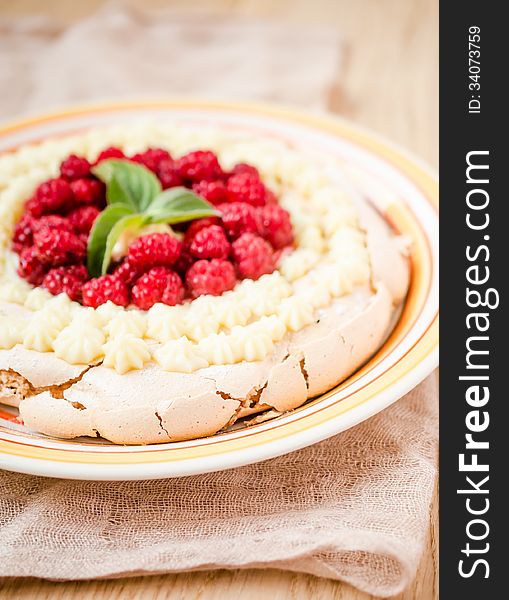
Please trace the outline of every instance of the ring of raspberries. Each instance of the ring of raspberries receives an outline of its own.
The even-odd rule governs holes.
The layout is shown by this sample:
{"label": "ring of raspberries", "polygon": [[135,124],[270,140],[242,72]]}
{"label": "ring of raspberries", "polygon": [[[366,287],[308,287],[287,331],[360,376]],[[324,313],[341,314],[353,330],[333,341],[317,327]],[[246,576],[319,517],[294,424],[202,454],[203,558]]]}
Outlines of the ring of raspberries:
{"label": "ring of raspberries", "polygon": [[[174,160],[166,150],[154,148],[127,158],[119,148],[110,147],[99,154],[94,164],[82,157],[71,155],[61,163],[59,177],[42,182],[25,205],[25,212],[13,232],[12,247],[19,256],[18,275],[35,286],[41,286],[53,294],[66,293],[71,299],[95,308],[109,300],[124,307],[132,304],[145,311],[158,302],[175,305],[204,294],[219,295],[233,288],[239,279],[257,279],[264,274],[273,272],[282,251],[293,244],[293,233],[289,213],[278,205],[275,195],[264,185],[256,168],[246,164],[238,164],[230,171],[223,171],[215,154],[211,151],[197,150]],[[108,158],[126,159],[144,166],[157,175],[164,189],[177,186],[185,186],[214,206],[221,216],[204,218],[180,224],[176,227],[182,235],[176,236],[169,233],[150,233],[137,238],[130,244],[127,254],[121,261],[111,265],[107,274],[91,279],[87,269],[87,241],[95,219],[106,206],[105,186],[91,171],[93,166]]]}

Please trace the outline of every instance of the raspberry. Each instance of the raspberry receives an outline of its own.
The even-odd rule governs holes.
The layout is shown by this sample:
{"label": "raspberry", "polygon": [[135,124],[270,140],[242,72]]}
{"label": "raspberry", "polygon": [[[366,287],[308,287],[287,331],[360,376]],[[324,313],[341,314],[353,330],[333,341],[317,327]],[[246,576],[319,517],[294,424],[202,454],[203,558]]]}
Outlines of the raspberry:
{"label": "raspberry", "polygon": [[113,274],[119,278],[123,281],[128,285],[131,285],[141,276],[142,272],[138,269],[132,266],[130,262],[126,259],[114,270]]}
{"label": "raspberry", "polygon": [[173,266],[174,270],[182,276],[186,275],[185,274],[195,261],[196,260],[191,254],[188,246],[184,242],[182,249],[181,254],[179,258]]}
{"label": "raspberry", "polygon": [[263,207],[259,210],[263,227],[263,237],[268,240],[275,249],[280,249],[293,243],[293,231],[289,213],[277,204],[271,204]]}
{"label": "raspberry", "polygon": [[106,275],[93,279],[84,284],[82,288],[83,304],[95,308],[105,303],[109,300],[115,304],[122,306],[127,306],[129,302],[129,291],[125,283],[118,278],[112,275]]}
{"label": "raspberry", "polygon": [[203,180],[192,185],[192,188],[194,192],[212,204],[219,204],[228,200],[226,185],[221,180],[211,181],[207,181]]}
{"label": "raspberry", "polygon": [[241,202],[233,202],[219,205],[217,208],[221,213],[222,220],[226,231],[228,235],[231,239],[235,239],[246,232],[257,233],[260,231],[261,225],[258,214],[255,208],[249,204]]}
{"label": "raspberry", "polygon": [[14,251],[20,253],[23,248],[28,247],[32,245],[32,230],[33,218],[29,214],[25,214],[15,227],[12,240],[13,244],[12,244]]}
{"label": "raspberry", "polygon": [[260,177],[259,172],[257,168],[251,165],[244,163],[237,163],[233,168],[231,173],[233,174],[248,173],[258,178]]}
{"label": "raspberry", "polygon": [[277,204],[278,201],[275,195],[270,189],[266,188],[266,192],[265,201],[266,205],[275,204]]}
{"label": "raspberry", "polygon": [[72,211],[68,216],[69,222],[77,233],[84,234],[89,234],[95,220],[99,214],[99,209],[95,206],[81,206]]}
{"label": "raspberry", "polygon": [[232,244],[232,254],[239,273],[244,278],[257,279],[265,274],[273,272],[275,266],[272,248],[264,239],[251,233],[245,233]]}
{"label": "raspberry", "polygon": [[61,178],[55,178],[44,182],[39,185],[33,198],[29,200],[26,206],[27,211],[34,217],[39,217],[44,214],[53,213],[58,212],[71,204],[73,197],[73,192],[68,182]]}
{"label": "raspberry", "polygon": [[39,201],[34,194],[33,196],[26,201],[25,206],[25,213],[33,217],[37,218],[42,215],[44,211],[44,207]]}
{"label": "raspberry", "polygon": [[70,184],[74,197],[76,205],[87,205],[94,204],[101,208],[105,206],[105,188],[103,183],[96,179],[77,179]]}
{"label": "raspberry", "polygon": [[69,296],[71,300],[78,301],[81,299],[81,289],[83,284],[89,277],[87,269],[83,264],[79,266],[62,267],[51,269],[44,278],[42,284],[48,291],[54,295],[65,293]]}
{"label": "raspberry", "polygon": [[194,238],[197,233],[202,229],[211,225],[219,225],[221,220],[217,217],[207,217],[192,221],[189,227],[186,232],[184,241],[189,244]]}
{"label": "raspberry", "polygon": [[141,164],[147,168],[157,174],[160,165],[162,161],[172,160],[169,152],[160,148],[148,148],[145,152],[136,154],[132,156],[130,160],[137,163]]}
{"label": "raspberry", "polygon": [[191,294],[195,298],[203,294],[219,295],[226,291],[231,290],[235,286],[236,280],[235,271],[233,266],[228,260],[212,259],[211,261],[203,260],[199,260],[190,267],[186,275],[186,282]]}
{"label": "raspberry", "polygon": [[171,271],[168,276],[166,287],[165,287],[161,301],[165,304],[172,306],[178,304],[179,304],[183,301],[185,293],[185,289],[182,281],[177,272]]}
{"label": "raspberry", "polygon": [[86,158],[71,154],[68,158],[63,161],[60,166],[60,171],[61,177],[69,181],[71,181],[90,176],[90,163]]}
{"label": "raspberry", "polygon": [[164,189],[172,187],[179,186],[183,185],[183,181],[180,175],[175,166],[175,162],[171,159],[162,159],[158,165],[157,174],[163,188]]}
{"label": "raspberry", "polygon": [[265,186],[258,176],[250,172],[243,172],[232,175],[227,182],[228,197],[231,202],[245,202],[253,206],[263,206],[266,202],[266,193],[267,191]]}
{"label": "raspberry", "polygon": [[40,285],[46,273],[46,267],[39,259],[36,249],[33,247],[23,248],[20,254],[19,263],[17,271],[18,275],[34,285]]}
{"label": "raspberry", "polygon": [[79,263],[83,260],[86,254],[86,242],[75,234],[69,231],[58,229],[52,229],[48,227],[41,227],[38,231],[34,233],[34,247],[38,257],[41,262],[55,267]]}
{"label": "raspberry", "polygon": [[103,160],[113,158],[117,158],[121,159],[126,157],[123,151],[117,147],[109,147],[104,150],[100,152],[94,164],[97,164]]}
{"label": "raspberry", "polygon": [[72,231],[73,227],[72,226],[68,219],[58,215],[47,215],[32,221],[32,232],[35,233],[39,231],[44,228],[64,230],[65,231]]}
{"label": "raspberry", "polygon": [[198,182],[202,180],[211,181],[217,179],[223,174],[217,158],[214,152],[198,150],[187,154],[179,158],[175,163],[176,168],[183,179],[192,182]]}
{"label": "raspberry", "polygon": [[190,253],[195,257],[199,259],[210,259],[215,258],[222,259],[226,259],[230,252],[230,244],[226,237],[223,229],[217,225],[212,225],[199,230],[191,241],[189,248]]}
{"label": "raspberry", "polygon": [[172,306],[181,303],[184,297],[185,290],[181,279],[173,270],[162,267],[157,267],[152,269],[140,277],[132,289],[132,295],[134,303],[143,310],[147,310],[157,302],[161,302]]}
{"label": "raspberry", "polygon": [[170,266],[174,264],[178,258],[181,252],[182,244],[176,237],[166,233],[154,233],[142,236],[134,241],[130,246],[128,250],[128,259],[131,265],[144,271],[156,266]]}
{"label": "raspberry", "polygon": [[19,253],[25,247],[33,245],[33,234],[44,227],[72,231],[73,227],[67,219],[58,215],[49,215],[43,216],[39,219],[35,219],[28,214],[25,214],[16,226],[13,235],[13,249]]}

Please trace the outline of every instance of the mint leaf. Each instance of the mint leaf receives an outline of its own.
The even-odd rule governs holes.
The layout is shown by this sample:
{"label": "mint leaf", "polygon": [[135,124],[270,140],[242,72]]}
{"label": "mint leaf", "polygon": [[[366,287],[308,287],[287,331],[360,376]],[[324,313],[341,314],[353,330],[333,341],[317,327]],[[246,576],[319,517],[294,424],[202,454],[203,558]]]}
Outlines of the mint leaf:
{"label": "mint leaf", "polygon": [[173,224],[205,217],[215,216],[219,214],[212,205],[185,187],[173,187],[162,192],[156,196],[146,211],[151,223],[166,223]]}
{"label": "mint leaf", "polygon": [[185,187],[177,187],[162,191],[160,182],[149,169],[126,160],[116,159],[108,159],[101,162],[92,169],[93,173],[106,184],[107,207],[96,219],[88,240],[87,265],[90,275],[94,278],[107,273],[113,249],[121,234],[128,228],[138,229],[149,223],[164,223],[173,224],[205,217],[219,215],[212,205]]}
{"label": "mint leaf", "polygon": [[139,229],[146,223],[147,219],[145,215],[137,213],[124,216],[116,222],[108,234],[105,246],[101,270],[102,275],[106,274],[111,261],[111,255],[114,247],[123,231],[127,229]]}
{"label": "mint leaf", "polygon": [[145,167],[127,160],[117,159],[108,159],[102,161],[92,169],[93,173],[107,185],[106,197],[109,205],[121,203],[131,206],[135,212],[143,212],[161,191],[161,184],[155,174]]}
{"label": "mint leaf", "polygon": [[102,211],[95,221],[88,239],[87,258],[87,267],[89,272],[92,277],[99,277],[103,272],[103,263],[105,255],[107,239],[111,231],[117,222],[128,215],[132,215],[134,211],[131,206],[124,204],[113,204]]}

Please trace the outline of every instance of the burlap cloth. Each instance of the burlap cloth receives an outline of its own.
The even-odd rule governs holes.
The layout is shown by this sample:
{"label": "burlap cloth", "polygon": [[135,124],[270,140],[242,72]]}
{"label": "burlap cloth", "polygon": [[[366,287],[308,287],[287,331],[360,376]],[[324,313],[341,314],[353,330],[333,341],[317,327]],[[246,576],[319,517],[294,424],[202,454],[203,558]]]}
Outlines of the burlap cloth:
{"label": "burlap cloth", "polygon": [[[169,480],[117,483],[67,481],[0,472],[0,576],[34,576],[55,579],[79,579],[214,568],[275,567],[344,580],[379,597],[397,593],[412,581],[423,549],[435,476],[437,433],[437,383],[434,375],[395,405],[360,425],[320,444],[265,462],[228,471]],[[68,103],[103,98],[181,93],[279,100],[309,106],[326,106],[327,95],[340,68],[341,46],[336,35],[330,31],[294,30],[271,24],[227,18],[165,14],[153,15],[121,9],[116,5],[68,29],[40,19],[0,23],[0,83],[3,117]]]}

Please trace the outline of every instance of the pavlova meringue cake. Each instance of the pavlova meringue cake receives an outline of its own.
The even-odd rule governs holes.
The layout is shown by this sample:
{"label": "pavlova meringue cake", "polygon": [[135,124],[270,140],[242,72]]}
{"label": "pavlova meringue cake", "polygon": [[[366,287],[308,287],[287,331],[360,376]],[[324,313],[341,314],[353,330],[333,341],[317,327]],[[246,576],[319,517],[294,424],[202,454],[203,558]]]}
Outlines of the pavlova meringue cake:
{"label": "pavlova meringue cake", "polygon": [[258,414],[257,419],[275,417],[334,387],[361,366],[384,342],[409,286],[409,266],[401,240],[342,175],[338,164],[278,140],[232,131],[147,121],[113,126],[24,146],[0,157],[0,403],[19,407],[20,419],[27,428],[55,437],[99,436],[118,444],[148,444],[197,438],[214,434],[243,418]]}

